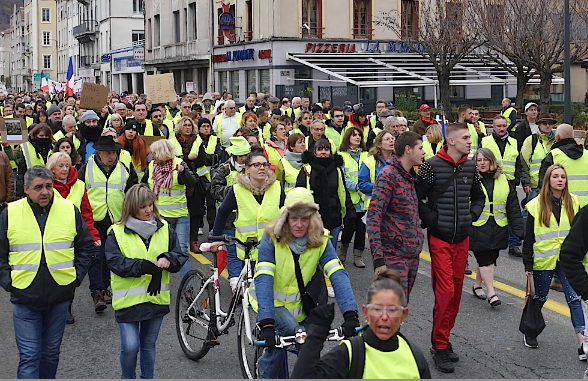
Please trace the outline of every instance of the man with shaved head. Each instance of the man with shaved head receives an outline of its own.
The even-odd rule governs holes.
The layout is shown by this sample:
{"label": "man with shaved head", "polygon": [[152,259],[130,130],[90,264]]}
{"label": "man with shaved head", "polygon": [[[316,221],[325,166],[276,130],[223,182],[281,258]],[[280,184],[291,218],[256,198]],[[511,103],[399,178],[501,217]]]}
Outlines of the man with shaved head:
{"label": "man with shaved head", "polygon": [[562,124],[557,127],[555,139],[556,143],[554,143],[549,154],[545,158],[542,162],[539,177],[539,188],[540,190],[546,172],[549,167],[554,164],[560,164],[565,168],[568,180],[568,187],[570,192],[578,196],[580,203],[580,208],[588,204],[588,154],[583,145],[577,143],[574,137],[573,127],[568,124]]}

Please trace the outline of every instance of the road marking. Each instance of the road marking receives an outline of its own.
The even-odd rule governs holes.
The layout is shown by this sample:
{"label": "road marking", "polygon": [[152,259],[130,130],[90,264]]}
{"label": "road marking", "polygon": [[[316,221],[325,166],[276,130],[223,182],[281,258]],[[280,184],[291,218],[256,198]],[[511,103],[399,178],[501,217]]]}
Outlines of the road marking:
{"label": "road marking", "polygon": [[[202,254],[198,254],[193,252],[189,250],[190,255],[194,258],[200,263],[204,265],[209,265],[213,263]],[[220,275],[224,278],[228,280],[228,272],[226,267]]]}
{"label": "road marking", "polygon": [[[525,291],[514,287],[496,280],[494,280],[494,288],[498,289],[520,298],[524,300],[526,295]],[[544,307],[555,312],[567,317],[571,317],[569,307],[558,302],[548,299],[544,305]],[[431,262],[430,252],[422,251],[420,255],[420,258],[429,262]],[[464,275],[467,277],[474,280],[476,276],[476,272],[472,269],[472,275]]]}

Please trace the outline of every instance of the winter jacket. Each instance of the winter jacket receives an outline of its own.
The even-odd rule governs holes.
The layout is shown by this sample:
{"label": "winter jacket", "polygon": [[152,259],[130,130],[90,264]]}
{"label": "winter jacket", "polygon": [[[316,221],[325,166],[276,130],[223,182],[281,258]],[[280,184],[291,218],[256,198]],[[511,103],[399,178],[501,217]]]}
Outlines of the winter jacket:
{"label": "winter jacket", "polygon": [[[524,236],[524,230],[522,216],[516,192],[516,190],[513,185],[509,183],[510,190],[507,198],[506,207],[506,212],[508,219],[508,225],[504,227],[500,227],[496,222],[494,217],[489,217],[486,223],[480,227],[472,226],[470,233],[470,249],[474,252],[479,252],[492,250],[507,249],[509,240],[509,227],[512,229],[515,235],[522,239]],[[481,183],[486,190],[489,200],[493,199],[495,180],[501,173],[494,171],[486,173],[480,173],[481,179]]]}
{"label": "winter jacket", "polygon": [[426,134],[426,130],[428,126],[435,123],[435,121],[431,119],[429,120],[424,120],[423,118],[419,118],[414,124],[411,128],[411,131],[415,132],[421,136],[425,135]]}
{"label": "winter jacket", "polygon": [[[77,207],[75,213],[75,224],[77,233],[74,239],[74,264],[76,272],[76,280],[65,286],[61,286],[56,283],[49,271],[44,252],[42,254],[39,269],[32,283],[25,289],[12,288],[11,267],[8,263],[9,251],[9,242],[7,237],[8,221],[8,216],[6,208],[0,215],[0,284],[6,291],[11,292],[11,303],[22,304],[31,306],[44,307],[71,300],[75,288],[81,284],[88,270],[94,254],[94,246],[86,225]],[[27,197],[29,203],[35,216],[36,220],[29,223],[37,225],[43,235],[46,222],[53,200],[48,206],[43,207],[33,202]]]}
{"label": "winter jacket", "polygon": [[0,204],[5,204],[14,200],[14,193],[15,187],[13,173],[10,163],[10,160],[7,154],[3,152],[0,152]]}
{"label": "winter jacket", "polygon": [[374,268],[391,263],[391,261],[400,257],[413,259],[418,257],[422,249],[424,237],[420,224],[417,194],[415,187],[417,177],[413,168],[408,172],[403,168],[397,157],[393,155],[390,160],[390,164],[383,169],[377,178],[372,193],[372,197],[367,214],[367,229]]}
{"label": "winter jacket", "polygon": [[[142,276],[141,268],[144,260],[135,258],[128,258],[123,255],[118,244],[114,231],[111,230],[107,237],[105,245],[105,258],[109,269],[118,276],[125,277],[133,277],[137,278]],[[169,312],[169,305],[158,305],[151,303],[143,303],[134,306],[115,311],[115,318],[118,323],[133,322],[141,321],[155,318],[163,316]],[[172,227],[169,225],[169,236],[168,251],[160,254],[158,258],[164,257],[169,260],[170,266],[166,270],[172,273],[178,272],[185,262],[189,259],[188,255],[183,253],[177,235]],[[124,232],[128,234],[137,234],[132,230],[125,226]],[[146,248],[149,248],[151,237],[146,240],[141,238],[145,244]],[[158,230],[164,226],[161,220],[156,220]]]}
{"label": "winter jacket", "polygon": [[[584,147],[580,144],[578,144],[574,138],[567,138],[555,143],[551,146],[551,151],[558,148],[571,159],[578,159],[583,156],[584,151]],[[550,166],[554,164],[552,153],[550,151],[542,162],[539,174],[539,181],[538,188],[540,189],[542,185],[545,174],[547,170]]]}
{"label": "winter jacket", "polygon": [[[200,135],[204,142],[205,143],[200,145],[198,154],[197,158],[193,162],[195,168],[199,168],[203,166],[208,166],[213,167],[217,165],[220,161],[221,156],[222,152],[222,146],[219,140],[217,142],[214,154],[207,154],[205,150],[208,144],[210,136],[205,138]],[[201,176],[202,180],[206,177]]]}
{"label": "winter jacket", "polygon": [[[503,140],[500,136],[498,136],[496,132],[492,132],[492,137],[496,143],[503,158],[504,157],[504,153],[506,149],[506,145],[511,144],[508,137]],[[520,159],[520,154],[516,157],[515,167],[514,180],[509,180],[510,182],[514,182],[514,185],[518,185],[520,178],[520,167],[519,163]],[[483,146],[482,141],[484,140],[480,140],[479,147],[489,148]],[[501,162],[501,158],[495,158],[500,162]],[[511,137],[513,136],[508,136]]]}
{"label": "winter jacket", "polygon": [[[181,164],[184,168],[184,171],[178,173],[178,182],[180,185],[184,185],[188,188],[194,188],[197,184],[195,175],[192,172],[186,162],[182,161]],[[150,176],[149,169],[149,165],[145,170],[141,182],[147,184]]]}
{"label": "winter jacket", "polygon": [[588,206],[584,206],[575,217],[569,233],[561,246],[559,257],[560,264],[572,288],[581,296],[583,300],[588,300],[588,278],[582,260],[588,253],[588,234],[585,233],[588,231]]}
{"label": "winter jacket", "polygon": [[[428,160],[420,167],[416,184],[417,195],[419,200],[419,214],[424,226],[428,228],[428,233],[444,241],[451,243],[461,242],[468,237],[471,229],[472,222],[478,219],[484,207],[485,197],[480,185],[479,175],[474,162],[465,155],[456,163],[447,153],[448,146],[444,146],[434,157]],[[438,198],[434,204],[429,203],[428,198],[437,194],[445,184],[460,167],[461,172]]]}
{"label": "winter jacket", "polygon": [[[18,170],[16,182],[15,194],[16,198],[22,198],[24,195],[24,187],[23,189],[24,181],[24,176],[28,168],[25,157],[25,156],[22,152],[18,161]],[[44,150],[39,147],[36,142],[29,137],[28,142],[32,144],[36,152],[31,152],[30,155],[40,155],[45,164],[47,162],[49,155],[49,150]]]}
{"label": "winter jacket", "polygon": [[[82,216],[87,226],[93,241],[97,241],[101,239],[98,231],[94,225],[93,214],[86,190],[84,189],[80,210]],[[63,198],[67,198],[73,185],[75,184],[78,179],[78,172],[75,168],[71,167],[65,184],[54,178],[53,185],[54,189],[58,191]]]}
{"label": "winter jacket", "polygon": [[532,133],[528,120],[525,118],[524,120],[520,122],[517,126],[513,137],[515,137],[517,141],[518,152],[519,151],[520,152],[522,148],[524,142],[528,136],[532,135]]}
{"label": "winter jacket", "polygon": [[[362,193],[366,195],[371,196],[374,184],[371,181],[370,171],[368,167],[363,162],[360,166],[358,177],[358,185],[359,189]],[[376,179],[384,168],[389,164],[384,158],[380,158],[376,163],[375,174]]]}

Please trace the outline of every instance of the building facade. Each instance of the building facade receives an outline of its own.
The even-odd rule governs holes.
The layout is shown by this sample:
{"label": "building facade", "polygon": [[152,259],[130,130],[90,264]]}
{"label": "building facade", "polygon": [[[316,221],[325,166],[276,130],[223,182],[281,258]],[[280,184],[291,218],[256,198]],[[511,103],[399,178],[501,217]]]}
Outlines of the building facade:
{"label": "building facade", "polygon": [[27,74],[25,77],[26,87],[28,91],[35,90],[40,88],[41,79],[40,74],[43,71],[47,77],[47,73],[50,79],[57,80],[57,23],[56,2],[51,0],[24,0],[24,36],[23,40],[25,51],[25,67],[32,70],[32,75]]}
{"label": "building facade", "polygon": [[58,43],[57,56],[57,81],[62,83],[66,82],[70,56],[72,59],[72,64],[74,68],[74,73],[78,73],[79,61],[79,48],[78,39],[74,37],[72,32],[74,28],[80,24],[80,20],[79,15],[80,5],[77,0],[56,0],[57,16],[57,39]]}
{"label": "building facade", "polygon": [[10,52],[9,56],[10,64],[10,81],[7,81],[7,87],[15,91],[21,91],[26,89],[26,82],[31,83],[32,75],[32,68],[25,66],[25,48],[26,44],[24,43],[25,27],[25,14],[24,7],[18,7],[14,5],[11,17],[10,38]]}

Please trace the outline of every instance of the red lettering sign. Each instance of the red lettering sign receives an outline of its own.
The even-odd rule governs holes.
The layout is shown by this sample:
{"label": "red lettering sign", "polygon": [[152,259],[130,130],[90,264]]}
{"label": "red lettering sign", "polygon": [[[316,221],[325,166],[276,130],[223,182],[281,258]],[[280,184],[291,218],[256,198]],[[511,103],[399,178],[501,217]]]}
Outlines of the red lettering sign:
{"label": "red lettering sign", "polygon": [[[305,49],[305,53],[355,53],[356,51],[356,44],[333,44],[325,43],[327,44],[319,43],[307,43]],[[262,50],[259,54],[261,55]]]}
{"label": "red lettering sign", "polygon": [[220,63],[227,62],[227,56],[228,55],[224,54],[213,55],[213,63]]}
{"label": "red lettering sign", "polygon": [[258,58],[261,59],[271,59],[272,57],[272,50],[270,49],[266,49],[268,50],[259,50],[258,54]]}

